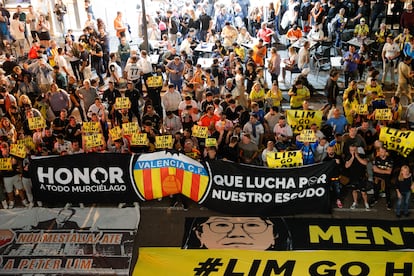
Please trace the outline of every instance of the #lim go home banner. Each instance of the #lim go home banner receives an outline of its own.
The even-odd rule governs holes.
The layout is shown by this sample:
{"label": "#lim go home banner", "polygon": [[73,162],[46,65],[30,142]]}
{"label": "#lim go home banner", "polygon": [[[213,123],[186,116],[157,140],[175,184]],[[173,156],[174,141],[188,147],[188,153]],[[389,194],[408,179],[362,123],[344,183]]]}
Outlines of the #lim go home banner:
{"label": "#lim go home banner", "polygon": [[297,168],[271,169],[263,167],[251,166],[223,161],[210,161],[206,163],[201,163],[185,155],[166,151],[138,155],[116,154],[86,154],[69,156],[32,159],[30,167],[35,198],[46,202],[55,201],[59,202],[106,203],[133,202],[141,200],[150,200],[179,193],[210,209],[225,213],[249,215],[285,215],[303,213],[330,213],[329,192],[329,176],[334,164],[330,162]]}

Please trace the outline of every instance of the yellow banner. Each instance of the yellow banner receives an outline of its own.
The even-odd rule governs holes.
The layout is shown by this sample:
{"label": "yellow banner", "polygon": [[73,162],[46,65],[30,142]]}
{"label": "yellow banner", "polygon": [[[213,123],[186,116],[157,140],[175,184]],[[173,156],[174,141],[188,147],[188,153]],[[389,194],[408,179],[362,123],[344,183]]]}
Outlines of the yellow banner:
{"label": "yellow banner", "polygon": [[207,138],[208,136],[208,128],[209,127],[205,126],[194,125],[192,129],[192,134],[194,137],[203,138]]}
{"label": "yellow banner", "polygon": [[150,76],[152,77],[148,77],[147,82],[147,86],[152,88],[153,87],[162,87],[163,85],[163,81],[162,76]]}
{"label": "yellow banner", "polygon": [[33,149],[35,149],[35,144],[33,142],[33,138],[28,136],[29,137],[22,138],[24,139],[17,140],[17,144],[22,144],[26,146],[27,147],[32,150]]}
{"label": "yellow banner", "polygon": [[10,147],[10,154],[23,159],[25,158],[27,153],[26,150],[26,146],[23,144],[11,144]]}
{"label": "yellow banner", "polygon": [[368,115],[369,113],[368,109],[368,105],[366,104],[358,104],[357,106],[356,113],[360,115]]}
{"label": "yellow banner", "polygon": [[293,132],[297,134],[301,132],[302,130],[306,129],[310,129],[311,125],[316,124],[319,128],[321,125],[322,121],[323,111],[301,110],[287,110],[287,121],[288,123],[291,127]]}
{"label": "yellow banner", "polygon": [[131,137],[131,145],[142,146],[147,146],[149,142],[147,137],[147,133],[133,133]]}
{"label": "yellow banner", "polygon": [[44,128],[46,127],[46,121],[42,118],[44,117],[33,117],[28,119],[29,128],[30,130],[34,130]]}
{"label": "yellow banner", "polygon": [[118,126],[116,126],[114,127],[110,129],[109,128],[109,133],[111,136],[112,141],[114,141],[122,138],[122,129]]}
{"label": "yellow banner", "polygon": [[316,142],[317,138],[313,130],[308,129],[304,129],[300,134],[300,138],[299,136],[300,141],[304,143],[305,142],[309,142],[311,143]]}
{"label": "yellow banner", "polygon": [[171,149],[173,146],[173,140],[172,135],[164,135],[160,136],[156,136],[155,147],[158,149],[162,149],[166,148]]}
{"label": "yellow banner", "polygon": [[397,152],[406,157],[410,154],[414,147],[414,131],[407,130],[405,131],[400,130],[387,127],[381,127],[379,138],[379,140],[383,142],[385,148],[389,150],[393,150]]}
{"label": "yellow banner", "polygon": [[210,147],[217,146],[217,142],[216,138],[206,138],[205,145],[206,147]]}
{"label": "yellow banner", "polygon": [[194,249],[188,250],[176,248],[144,247],[139,249],[139,257],[132,275],[136,276],[145,275],[178,275],[182,276],[205,275],[287,275],[295,276],[314,275],[369,275],[377,276],[394,275],[413,275],[413,268],[414,252],[371,252],[355,251],[314,251],[310,252],[290,251],[278,251],[280,252],[245,250],[216,250]]}
{"label": "yellow banner", "polygon": [[82,127],[83,125],[83,130],[84,132],[93,133],[99,133],[101,128],[100,127],[100,123],[98,122],[83,122]]}
{"label": "yellow banner", "polygon": [[0,170],[12,170],[12,158],[10,157],[8,158],[0,158]]}
{"label": "yellow banner", "polygon": [[126,135],[131,135],[139,132],[139,127],[137,122],[128,122],[130,123],[126,123],[122,124],[123,134]]}
{"label": "yellow banner", "polygon": [[391,109],[376,109],[375,112],[375,120],[382,120],[387,121],[392,120],[392,114]]}
{"label": "yellow banner", "polygon": [[91,148],[103,145],[103,135],[99,133],[97,133],[93,134],[84,136],[85,141],[86,145],[87,148]]}
{"label": "yellow banner", "polygon": [[272,168],[294,167],[302,166],[303,164],[302,152],[299,150],[295,151],[288,151],[284,152],[268,153],[267,156],[267,162],[269,167]]}
{"label": "yellow banner", "polygon": [[126,108],[127,109],[131,108],[131,103],[129,98],[127,97],[117,97],[115,100],[114,108],[118,110],[118,109],[122,109]]}

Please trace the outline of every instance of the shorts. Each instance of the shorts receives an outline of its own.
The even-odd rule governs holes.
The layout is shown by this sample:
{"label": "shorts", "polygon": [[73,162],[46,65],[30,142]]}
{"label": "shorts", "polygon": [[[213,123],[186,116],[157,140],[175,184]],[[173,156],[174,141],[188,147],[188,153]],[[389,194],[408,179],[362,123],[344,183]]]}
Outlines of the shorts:
{"label": "shorts", "polygon": [[14,189],[15,188],[22,191],[23,187],[20,175],[14,175],[16,176],[7,177],[3,177],[4,185],[7,194],[8,193],[12,193]]}
{"label": "shorts", "polygon": [[44,32],[39,32],[38,34],[39,40],[50,40],[50,35],[48,31]]}
{"label": "shorts", "polygon": [[21,48],[24,48],[25,39],[19,39],[15,41],[15,45]]}
{"label": "shorts", "polygon": [[355,180],[350,180],[349,184],[352,188],[352,190],[358,190],[362,192],[367,192],[368,190],[368,184],[367,180],[363,179],[359,179]]}

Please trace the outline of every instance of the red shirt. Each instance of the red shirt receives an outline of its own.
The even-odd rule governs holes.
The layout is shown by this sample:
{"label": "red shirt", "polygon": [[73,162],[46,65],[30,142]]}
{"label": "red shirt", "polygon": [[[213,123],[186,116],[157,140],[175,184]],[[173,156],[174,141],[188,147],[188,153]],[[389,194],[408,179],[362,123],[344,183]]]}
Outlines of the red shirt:
{"label": "red shirt", "polygon": [[257,37],[263,39],[264,42],[266,43],[270,43],[271,41],[271,36],[267,36],[272,33],[272,30],[268,28],[265,29],[260,29],[257,34]]}

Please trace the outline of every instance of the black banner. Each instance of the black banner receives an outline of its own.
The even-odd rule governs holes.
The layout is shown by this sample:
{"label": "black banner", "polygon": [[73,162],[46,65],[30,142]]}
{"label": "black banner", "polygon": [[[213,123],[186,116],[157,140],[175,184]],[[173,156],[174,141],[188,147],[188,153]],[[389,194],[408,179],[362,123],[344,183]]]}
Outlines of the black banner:
{"label": "black banner", "polygon": [[256,215],[284,215],[302,213],[329,213],[331,210],[329,196],[329,176],[334,164],[332,163],[325,163],[295,168],[269,169],[268,168],[245,165],[222,161],[212,161],[207,163],[207,167],[210,177],[209,190],[199,202],[201,204],[212,210],[233,214]]}
{"label": "black banner", "polygon": [[55,157],[39,158],[33,159],[30,164],[30,171],[33,184],[33,192],[36,199],[44,202],[101,203],[133,202],[138,200],[134,187],[131,181],[130,170],[130,165],[131,155],[109,154],[89,154],[71,155]]}
{"label": "black banner", "polygon": [[285,251],[286,250],[348,250],[371,251],[408,250],[414,250],[414,221],[410,220],[393,221],[379,220],[345,219],[294,218],[272,217],[218,217],[186,218],[186,222],[182,247],[184,249],[244,249]]}

